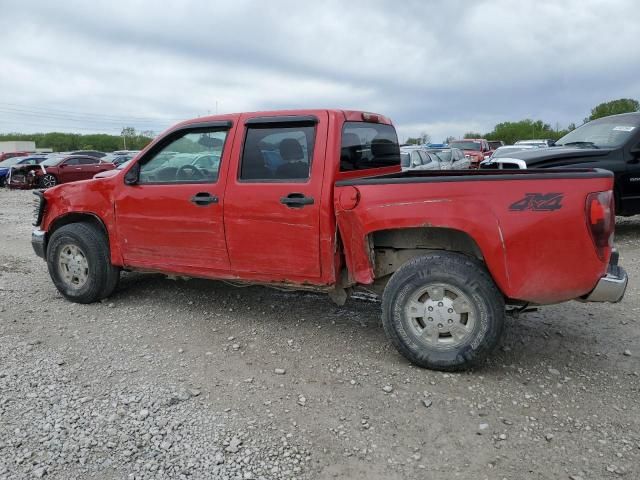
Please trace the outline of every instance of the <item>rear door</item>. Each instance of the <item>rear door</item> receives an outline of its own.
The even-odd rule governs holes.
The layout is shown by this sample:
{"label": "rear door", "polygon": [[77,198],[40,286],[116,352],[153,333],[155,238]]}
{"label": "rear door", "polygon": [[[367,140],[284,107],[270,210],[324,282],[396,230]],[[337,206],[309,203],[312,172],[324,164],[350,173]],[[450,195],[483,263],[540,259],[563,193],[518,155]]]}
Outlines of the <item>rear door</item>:
{"label": "rear door", "polygon": [[301,116],[242,117],[234,148],[234,157],[239,156],[238,169],[230,171],[225,194],[225,228],[231,269],[241,274],[245,273],[252,278],[282,281],[320,277],[320,224],[321,196],[326,152],[328,112],[318,112],[313,115]]}

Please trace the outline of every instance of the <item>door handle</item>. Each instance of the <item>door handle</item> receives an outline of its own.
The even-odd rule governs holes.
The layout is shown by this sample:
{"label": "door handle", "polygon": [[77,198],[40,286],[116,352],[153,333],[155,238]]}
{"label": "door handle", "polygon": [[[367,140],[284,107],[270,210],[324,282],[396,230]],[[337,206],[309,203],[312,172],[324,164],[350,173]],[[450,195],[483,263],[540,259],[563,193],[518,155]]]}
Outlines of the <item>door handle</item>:
{"label": "door handle", "polygon": [[219,200],[218,197],[207,192],[199,192],[193,196],[190,200],[193,203],[199,206],[206,206],[210,204],[217,204]]}
{"label": "door handle", "polygon": [[290,193],[288,196],[280,198],[280,203],[284,204],[289,208],[302,208],[306,205],[311,205],[315,203],[313,197],[307,197],[301,193]]}

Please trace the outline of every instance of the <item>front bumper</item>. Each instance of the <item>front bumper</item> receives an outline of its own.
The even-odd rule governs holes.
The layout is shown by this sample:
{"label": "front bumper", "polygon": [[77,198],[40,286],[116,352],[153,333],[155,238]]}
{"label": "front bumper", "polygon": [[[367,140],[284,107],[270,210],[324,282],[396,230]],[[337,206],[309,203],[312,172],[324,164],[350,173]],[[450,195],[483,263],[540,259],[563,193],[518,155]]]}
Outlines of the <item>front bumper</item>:
{"label": "front bumper", "polygon": [[608,302],[615,303],[621,301],[626,290],[628,279],[626,271],[621,267],[617,265],[618,259],[618,254],[615,250],[611,256],[609,267],[606,275],[599,280],[595,288],[588,294],[580,299],[586,302]]}
{"label": "front bumper", "polygon": [[37,256],[41,257],[41,258],[45,259],[45,252],[46,242],[45,244],[46,236],[46,232],[39,229],[34,229],[32,232],[32,237],[31,242],[33,249]]}

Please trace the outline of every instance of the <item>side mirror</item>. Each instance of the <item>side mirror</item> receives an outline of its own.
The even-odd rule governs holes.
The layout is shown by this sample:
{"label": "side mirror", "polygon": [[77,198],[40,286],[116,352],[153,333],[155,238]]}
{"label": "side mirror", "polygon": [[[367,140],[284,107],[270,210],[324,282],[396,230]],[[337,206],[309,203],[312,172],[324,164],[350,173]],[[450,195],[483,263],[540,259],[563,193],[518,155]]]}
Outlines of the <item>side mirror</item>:
{"label": "side mirror", "polygon": [[127,172],[125,175],[124,182],[127,185],[134,185],[138,183],[139,179],[140,170],[140,166],[139,163],[135,163]]}

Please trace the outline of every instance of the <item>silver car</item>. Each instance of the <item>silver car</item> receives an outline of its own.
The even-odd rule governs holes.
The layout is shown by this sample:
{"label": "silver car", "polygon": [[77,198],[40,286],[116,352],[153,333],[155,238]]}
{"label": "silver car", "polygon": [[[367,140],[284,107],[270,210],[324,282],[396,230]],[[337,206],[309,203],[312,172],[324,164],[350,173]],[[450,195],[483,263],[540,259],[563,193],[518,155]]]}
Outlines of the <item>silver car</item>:
{"label": "silver car", "polygon": [[422,147],[401,147],[400,151],[402,171],[441,170],[441,164],[439,158],[434,154],[430,153]]}

